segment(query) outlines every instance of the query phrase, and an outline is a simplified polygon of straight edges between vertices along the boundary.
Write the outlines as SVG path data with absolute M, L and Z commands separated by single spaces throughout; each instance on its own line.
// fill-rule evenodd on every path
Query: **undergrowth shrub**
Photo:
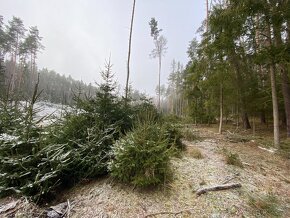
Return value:
M 168 140 L 168 148 L 173 148 L 177 150 L 178 151 L 184 150 L 185 149 L 185 145 L 183 144 L 181 140 L 182 138 L 182 134 L 179 127 L 175 124 L 169 123 L 167 122 L 162 125 L 164 129 L 164 133 L 166 137 Z
M 35 142 L 29 141 L 21 143 L 20 146 L 25 146 L 26 149 L 18 150 L 16 145 L 19 145 L 19 142 L 15 140 L 8 143 L 7 142 L 2 145 L 0 150 L 1 156 L 0 167 L 1 165 L 0 186 L 0 195 L 3 196 L 15 193 L 28 196 L 34 201 L 40 203 L 44 200 L 51 200 L 60 188 L 70 185 L 82 178 L 91 177 L 102 174 L 106 169 L 106 160 L 108 159 L 106 151 L 106 141 L 110 140 L 110 134 L 105 132 L 97 134 L 98 136 L 83 144 L 75 144 L 73 148 L 69 143 L 61 144 L 51 144 L 42 148 L 38 148 L 38 151 L 35 150 L 35 146 L 41 146 L 41 139 Z M 3 157 L 2 155 L 6 153 Z
M 178 124 L 182 122 L 181 116 L 180 118 L 179 116 L 172 114 L 168 114 L 164 115 L 162 119 L 163 119 L 164 122 L 173 123 Z
M 112 80 L 111 67 L 109 63 L 106 69 L 102 74 L 105 81 L 99 88 L 94 96 L 88 96 L 84 99 L 76 98 L 76 106 L 68 111 L 62 119 L 50 126 L 42 129 L 35 118 L 36 111 L 34 105 L 38 96 L 36 84 L 32 99 L 23 113 L 20 121 L 23 125 L 23 129 L 15 136 L 10 140 L 0 141 L 0 196 L 10 195 L 14 193 L 28 196 L 34 201 L 39 203 L 53 199 L 59 189 L 69 186 L 84 178 L 93 178 L 107 173 L 107 166 L 109 159 L 109 153 L 115 139 L 116 141 L 122 133 L 129 131 L 133 124 L 132 111 L 124 102 L 117 97 L 114 91 L 115 87 Z
M 136 186 L 143 187 L 160 184 L 167 180 L 169 178 L 170 172 L 169 160 L 172 154 L 171 150 L 168 147 L 168 138 L 162 128 L 157 123 L 142 123 L 123 138 L 117 141 L 112 151 L 113 158 L 109 165 L 111 175 L 121 181 L 132 184 Z
M 21 122 L 22 118 L 21 110 L 18 107 L 18 106 L 11 103 L 5 102 L 1 99 L 0 100 L 0 134 L 6 133 L 11 135 L 16 133 L 18 130 L 22 128 Z
M 105 82 L 99 86 L 94 96 L 75 95 L 76 104 L 65 112 L 63 117 L 49 126 L 41 127 L 44 118 L 36 119 L 37 110 L 34 106 L 39 95 L 37 91 L 38 83 L 36 84 L 31 101 L 19 113 L 19 120 L 16 111 L 0 110 L 0 118 L 5 116 L 0 125 L 0 130 L 8 133 L 9 140 L 0 137 L 0 196 L 15 194 L 29 196 L 34 202 L 43 203 L 53 199 L 59 190 L 72 185 L 84 178 L 94 178 L 108 173 L 108 162 L 113 175 L 121 180 L 140 186 L 156 185 L 163 182 L 168 178 L 170 170 L 169 161 L 173 148 L 180 149 L 180 132 L 172 125 L 161 125 L 161 115 L 149 100 L 145 100 L 138 104 L 132 104 L 119 98 L 115 91 L 116 86 L 112 79 L 111 66 L 109 62 L 102 76 Z M 9 121 L 12 117 L 17 118 L 15 125 L 8 130 L 4 129 L 9 127 Z M 117 139 L 116 145 L 112 152 L 112 146 Z M 124 138 L 119 138 L 129 132 Z M 134 130 L 130 132 L 134 125 Z
M 198 139 L 198 137 L 194 134 L 193 130 L 189 128 L 185 128 L 182 132 L 182 135 L 185 140 L 189 141 L 193 141 Z
M 238 154 L 234 153 L 231 152 L 226 149 L 223 149 L 223 152 L 225 156 L 226 163 L 230 165 L 239 166 L 237 167 L 243 168 L 243 165 L 240 158 Z

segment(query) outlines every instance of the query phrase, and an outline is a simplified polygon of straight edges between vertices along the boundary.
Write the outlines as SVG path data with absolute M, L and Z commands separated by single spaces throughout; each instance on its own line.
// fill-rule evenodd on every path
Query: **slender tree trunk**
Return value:
M 289 45 L 290 43 L 290 18 L 288 18 L 287 23 L 287 41 Z M 289 0 L 288 2 L 290 2 Z
M 272 59 L 269 65 L 269 69 L 271 85 L 272 99 L 273 111 L 273 115 L 274 141 L 274 145 L 277 147 L 279 147 L 280 142 L 279 125 L 279 117 L 278 100 L 276 84 L 275 71 L 275 65 L 273 61 Z M 271 26 L 269 17 L 265 18 L 267 19 L 266 33 L 267 37 L 267 46 L 271 47 L 272 46 L 271 31 Z
M 222 134 L 222 130 L 223 118 L 223 84 L 221 84 L 220 87 L 220 117 L 219 130 L 219 134 Z
M 206 32 L 208 32 L 208 28 L 209 24 L 208 26 L 209 20 L 209 5 L 208 0 L 206 0 Z
M 290 108 L 289 110 L 290 104 L 290 84 L 288 74 L 289 76 L 288 71 L 284 70 L 282 73 L 282 82 L 283 80 L 282 87 L 283 85 L 286 86 L 282 89 L 284 90 L 283 93 L 287 93 L 287 96 L 284 96 L 284 103 L 286 111 L 287 127 L 287 137 L 290 137 Z M 288 17 L 287 26 L 287 42 L 289 46 L 290 44 L 290 20 Z M 287 67 L 284 68 L 287 69 Z M 287 105 L 287 110 L 286 108 Z M 289 1 L 288 2 L 289 4 Z
M 231 64 L 235 70 L 236 74 L 236 81 L 238 92 L 240 96 L 241 109 L 240 107 L 240 109 L 243 123 L 243 127 L 246 129 L 251 129 L 251 127 L 246 109 L 246 100 L 244 94 L 244 89 L 243 80 L 241 74 L 241 68 L 237 55 L 233 49 L 230 54 L 230 60 Z
M 288 70 L 284 63 L 280 63 L 279 65 L 281 70 L 281 75 L 282 79 L 281 84 L 282 82 L 282 92 L 284 100 L 284 105 L 286 117 L 287 135 L 287 137 L 290 137 L 290 84 L 288 74 Z M 275 42 L 277 47 L 281 47 L 283 43 L 281 33 L 281 24 L 275 24 L 277 25 L 273 25 L 273 27 Z
M 133 28 L 134 16 L 135 10 L 135 6 L 136 0 L 133 1 L 133 6 L 132 13 L 130 29 L 129 42 L 128 56 L 127 65 L 127 77 L 126 82 L 125 95 L 126 103 L 128 99 L 129 85 L 130 68 L 130 64 L 131 48 L 132 34 Z
M 159 57 L 159 63 L 158 78 L 158 109 L 160 112 L 160 85 L 161 71 L 161 55 L 163 54 L 160 54 Z
M 286 70 L 288 68 L 284 67 L 283 68 L 281 73 L 282 79 L 282 92 L 284 100 L 284 104 L 286 117 L 287 133 L 287 137 L 290 137 L 290 86 L 288 74 Z
M 252 124 L 253 129 L 252 127 L 253 132 L 253 135 L 255 135 L 255 117 L 253 117 Z
M 260 120 L 261 124 L 266 124 L 266 117 L 265 112 L 263 109 L 260 113 Z
M 246 129 L 251 129 L 251 127 L 248 116 L 247 112 L 242 112 L 243 127 Z
M 274 130 L 274 145 L 277 147 L 279 147 L 280 142 L 279 129 L 279 117 L 278 100 L 276 88 L 276 84 L 275 71 L 274 64 L 272 63 L 269 70 L 270 71 L 271 85 L 272 96 L 273 112 Z

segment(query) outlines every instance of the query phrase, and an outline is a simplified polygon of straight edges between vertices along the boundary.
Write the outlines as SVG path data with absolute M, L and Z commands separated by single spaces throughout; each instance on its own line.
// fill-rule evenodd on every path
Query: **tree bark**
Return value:
M 241 67 L 236 53 L 234 49 L 230 52 L 230 54 L 229 59 L 236 73 L 236 81 L 238 92 L 240 96 L 240 101 L 241 105 L 240 109 L 243 123 L 243 127 L 246 129 L 251 129 L 251 126 L 249 121 L 248 116 L 246 109 L 246 100 L 244 94 L 244 89 L 243 80 L 241 74 Z
M 161 108 L 160 105 L 160 84 L 161 70 L 161 55 L 163 54 L 160 54 L 159 57 L 159 66 L 158 70 L 159 68 L 158 73 L 158 107 L 159 113 Z
M 272 100 L 273 110 L 273 116 L 274 126 L 273 124 L 274 130 L 274 145 L 277 147 L 279 147 L 280 142 L 279 129 L 279 117 L 278 100 L 276 88 L 276 84 L 275 71 L 274 64 L 272 63 L 269 68 L 270 75 L 271 81 Z
M 222 134 L 222 130 L 223 118 L 223 84 L 221 84 L 220 87 L 220 117 L 219 130 L 219 134 Z
M 279 147 L 280 142 L 279 125 L 279 117 L 278 100 L 276 86 L 275 69 L 275 65 L 273 61 L 274 60 L 272 60 L 269 66 L 270 79 L 271 83 L 272 100 L 273 110 L 273 119 L 274 125 L 273 123 L 274 133 L 274 143 L 275 147 Z M 267 23 L 266 31 L 267 35 L 267 43 L 270 48 L 272 46 L 271 31 L 270 21 L 268 18 Z
M 260 120 L 261 124 L 266 124 L 266 118 L 265 111 L 264 110 L 260 112 Z
M 208 0 L 206 0 L 206 32 L 208 32 L 209 22 L 209 5 Z
M 133 1 L 133 6 L 132 13 L 130 29 L 129 42 L 128 56 L 127 65 L 127 75 L 126 84 L 125 95 L 126 103 L 128 99 L 129 85 L 130 68 L 131 47 L 132 35 L 133 28 L 134 16 L 135 10 L 135 6 L 136 0 Z
M 281 84 L 282 82 L 282 91 L 284 102 L 285 113 L 286 117 L 287 135 L 287 137 L 290 137 L 290 84 L 289 80 L 287 67 L 284 63 L 280 63 L 279 65 L 281 70 L 281 75 L 282 79 Z M 281 33 L 281 24 L 274 24 L 273 27 L 274 36 L 275 40 L 275 43 L 277 47 L 281 47 L 283 44 Z
M 244 129 L 251 129 L 251 127 L 247 112 L 243 112 L 242 115 L 243 125 Z
M 287 133 L 287 137 L 290 137 L 290 86 L 288 74 L 286 71 L 286 68 L 284 68 L 281 73 L 282 79 L 282 91 L 284 100 L 284 104 L 286 117 Z

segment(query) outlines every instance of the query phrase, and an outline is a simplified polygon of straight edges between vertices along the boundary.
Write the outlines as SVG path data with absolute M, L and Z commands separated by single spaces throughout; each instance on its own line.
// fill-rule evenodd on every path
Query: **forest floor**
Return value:
M 187 147 L 186 151 L 178 157 L 172 159 L 173 177 L 171 181 L 157 189 L 142 190 L 121 184 L 108 177 L 92 181 L 82 182 L 73 188 L 63 193 L 57 202 L 70 202 L 69 212 L 70 217 L 81 218 L 101 217 L 197 217 L 290 217 L 290 178 L 289 174 L 290 160 L 271 150 L 260 149 L 261 144 L 254 140 L 244 140 L 244 138 L 228 132 L 222 135 L 217 134 L 215 129 L 201 127 L 199 128 L 190 128 L 198 138 L 193 141 L 184 141 Z M 210 192 L 197 196 L 196 192 L 199 188 L 227 183 L 241 183 L 241 188 Z M 226 155 L 229 151 L 233 154 L 238 154 L 242 167 L 227 164 Z M 195 155 L 199 150 L 202 155 Z

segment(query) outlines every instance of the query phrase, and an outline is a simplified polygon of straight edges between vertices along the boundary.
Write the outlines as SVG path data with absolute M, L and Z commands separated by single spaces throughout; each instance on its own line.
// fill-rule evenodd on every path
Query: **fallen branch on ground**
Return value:
M 260 146 L 257 147 L 259 148 L 266 151 L 272 153 L 274 153 L 278 150 L 273 148 L 268 149 Z
M 189 211 L 194 210 L 192 207 L 191 209 L 187 209 L 176 212 L 172 212 L 166 211 L 153 213 L 145 215 L 144 218 L 155 216 L 164 214 L 175 215 L 175 216 L 182 213 L 187 212 L 191 212 Z
M 252 167 L 253 165 L 246 162 L 242 162 L 242 164 L 248 166 Z
M 241 184 L 239 183 L 233 183 L 231 184 L 227 184 L 217 185 L 215 186 L 202 188 L 196 191 L 196 195 L 199 196 L 206 193 L 210 191 L 216 191 L 229 189 L 234 188 L 240 188 L 241 186 Z
M 236 178 L 240 175 L 240 173 L 236 173 L 231 177 L 227 176 L 223 183 L 221 184 L 225 184 Z

